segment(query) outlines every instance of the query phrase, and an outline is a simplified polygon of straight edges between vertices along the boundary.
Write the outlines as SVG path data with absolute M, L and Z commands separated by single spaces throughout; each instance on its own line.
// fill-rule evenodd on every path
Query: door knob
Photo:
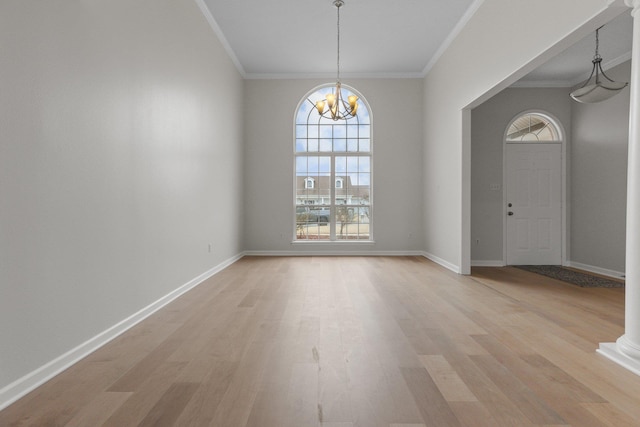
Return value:
M 509 217 L 510 216 L 514 215 L 514 213 L 510 211 L 508 213 Z
M 508 207 L 512 207 L 513 206 L 512 203 L 508 203 Z

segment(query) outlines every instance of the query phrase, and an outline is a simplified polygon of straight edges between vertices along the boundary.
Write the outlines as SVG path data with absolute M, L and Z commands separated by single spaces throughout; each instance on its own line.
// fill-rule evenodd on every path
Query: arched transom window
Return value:
M 342 93 L 344 97 L 354 94 L 359 97 L 357 115 L 347 120 L 335 120 L 321 117 L 315 107 L 316 101 L 324 99 L 336 88 L 328 85 L 313 90 L 302 100 L 296 112 L 294 153 L 295 161 L 294 172 L 295 241 L 335 241 L 372 240 L 371 216 L 372 208 L 372 148 L 370 111 L 365 99 L 358 93 L 346 86 L 342 85 Z M 313 180 L 315 185 L 309 186 L 309 180 Z
M 562 138 L 559 128 L 552 118 L 542 113 L 529 112 L 521 115 L 513 120 L 507 131 L 506 140 L 508 143 L 519 142 L 531 143 L 532 142 L 560 142 Z

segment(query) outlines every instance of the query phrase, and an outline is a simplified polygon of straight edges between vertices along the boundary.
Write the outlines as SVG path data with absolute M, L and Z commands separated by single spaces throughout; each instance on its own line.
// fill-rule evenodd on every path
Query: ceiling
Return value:
M 337 10 L 332 0 L 203 0 L 227 41 L 247 77 L 283 76 L 336 76 L 336 38 Z M 345 75 L 388 77 L 420 76 L 431 59 L 475 0 L 346 0 L 340 10 L 341 54 L 341 72 Z
M 336 8 L 330 0 L 199 0 L 213 18 L 214 24 L 245 78 L 333 77 L 336 72 Z M 480 0 L 350 0 L 345 0 L 345 5 L 340 9 L 341 55 L 341 74 L 346 77 L 421 77 L 479 5 Z M 595 48 L 595 38 L 593 33 L 520 80 L 515 86 L 573 86 L 588 77 Z M 632 20 L 630 13 L 623 13 L 600 30 L 600 52 L 605 70 L 631 58 Z
M 539 87 L 552 86 L 569 87 L 574 86 L 589 78 L 592 67 L 592 61 L 595 51 L 595 31 L 593 33 L 573 45 L 521 79 L 515 86 L 526 86 Z M 603 59 L 602 64 L 605 71 L 631 58 L 633 25 L 633 18 L 629 12 L 624 12 L 599 30 L 599 52 Z

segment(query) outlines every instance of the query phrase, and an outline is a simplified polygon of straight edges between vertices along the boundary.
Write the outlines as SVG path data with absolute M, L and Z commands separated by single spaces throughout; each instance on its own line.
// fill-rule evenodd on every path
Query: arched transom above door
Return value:
M 559 127 L 552 118 L 544 114 L 536 112 L 525 112 L 514 119 L 509 126 L 506 135 L 506 141 L 510 143 L 527 142 L 525 143 L 538 142 L 558 142 L 562 141 L 562 135 Z

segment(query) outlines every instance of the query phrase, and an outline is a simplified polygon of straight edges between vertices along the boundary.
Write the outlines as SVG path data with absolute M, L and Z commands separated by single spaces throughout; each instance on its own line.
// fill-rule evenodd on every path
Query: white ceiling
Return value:
M 246 78 L 333 77 L 336 72 L 336 9 L 331 0 L 197 0 L 209 12 L 220 35 L 242 73 Z M 346 77 L 423 77 L 428 68 L 481 2 L 481 0 L 345 0 L 345 5 L 340 9 L 341 29 L 341 74 Z M 592 34 L 523 78 L 516 86 L 573 86 L 588 77 L 595 48 L 595 38 Z M 600 51 L 605 69 L 630 58 L 632 38 L 632 19 L 629 12 L 625 12 L 600 30 Z
M 247 77 L 284 76 L 336 76 L 336 32 L 337 10 L 332 0 L 203 0 L 227 41 Z M 341 29 L 341 72 L 345 75 L 372 76 L 419 76 L 475 0 L 345 0 L 345 5 L 340 9 Z
M 534 87 L 547 86 L 554 86 L 569 87 L 577 85 L 589 77 L 592 67 L 592 61 L 595 51 L 595 30 L 594 32 L 524 77 L 514 86 L 530 86 Z M 599 52 L 603 59 L 602 65 L 605 71 L 631 58 L 633 24 L 633 20 L 629 12 L 624 12 L 599 30 Z

